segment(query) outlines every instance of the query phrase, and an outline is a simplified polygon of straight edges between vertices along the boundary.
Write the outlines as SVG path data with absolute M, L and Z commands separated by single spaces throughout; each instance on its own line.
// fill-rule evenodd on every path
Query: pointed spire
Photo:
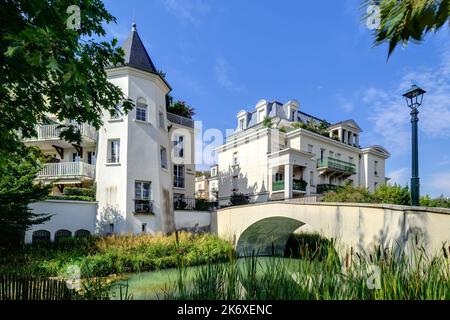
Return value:
M 143 44 L 137 31 L 136 23 L 133 21 L 131 32 L 127 39 L 124 43 L 122 47 L 125 53 L 125 65 L 133 67 L 146 71 L 157 74 L 157 71 L 148 53 Z

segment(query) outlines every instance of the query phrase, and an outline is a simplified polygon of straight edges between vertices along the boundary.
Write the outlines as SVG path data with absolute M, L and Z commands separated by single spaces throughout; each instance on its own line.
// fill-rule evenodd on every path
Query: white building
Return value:
M 54 184 L 53 195 L 61 195 L 66 187 L 96 187 L 97 212 L 94 226 L 82 228 L 91 232 L 95 230 L 101 233 L 152 233 L 173 231 L 175 227 L 174 214 L 174 194 L 176 199 L 193 198 L 195 170 L 194 159 L 194 125 L 193 120 L 166 113 L 166 96 L 171 90 L 170 86 L 157 71 L 138 34 L 134 23 L 131 33 L 123 46 L 125 53 L 125 65 L 108 68 L 107 73 L 108 80 L 122 89 L 124 95 L 135 102 L 135 108 L 125 115 L 120 112 L 120 106 L 116 115 L 104 114 L 103 125 L 98 132 L 88 125 L 79 125 L 83 139 L 80 145 L 72 144 L 60 139 L 57 121 L 49 117 L 49 122 L 38 127 L 38 137 L 26 140 L 26 144 L 39 146 L 49 160 L 37 178 L 41 181 Z M 71 230 L 72 218 L 52 219 L 48 224 L 67 220 L 67 224 L 53 227 Z M 45 229 L 45 225 L 35 227 L 30 233 L 35 229 Z M 68 207 L 75 203 L 65 202 Z
M 242 110 L 237 115 L 237 128 L 234 134 L 230 135 L 224 144 L 218 148 L 219 192 L 219 205 L 228 205 L 230 196 L 235 192 L 248 195 L 251 202 L 297 198 L 319 194 L 348 182 L 356 186 L 363 186 L 372 191 L 380 184 L 385 183 L 385 161 L 391 154 L 382 146 L 360 147 L 359 137 L 362 130 L 353 120 L 347 120 L 331 125 L 325 121 L 300 111 L 298 102 L 293 100 L 284 104 L 262 100 L 257 103 L 254 111 L 249 112 Z
M 195 194 L 196 198 L 203 199 L 207 200 L 211 202 L 216 202 L 218 197 L 218 167 L 219 166 L 215 165 L 210 168 L 209 174 L 205 174 L 201 176 L 195 177 Z

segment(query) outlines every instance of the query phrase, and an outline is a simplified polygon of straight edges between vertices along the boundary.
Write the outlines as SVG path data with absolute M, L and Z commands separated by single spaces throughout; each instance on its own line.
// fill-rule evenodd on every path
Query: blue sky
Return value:
M 216 128 L 223 131 L 236 127 L 236 113 L 242 109 L 252 110 L 259 99 L 284 101 L 298 99 L 301 110 L 332 122 L 353 118 L 364 130 L 360 141 L 363 146 L 377 144 L 385 146 L 392 154 L 386 165 L 387 174 L 395 182 L 407 185 L 410 174 L 410 131 L 409 112 L 401 96 L 402 92 L 414 82 L 428 91 L 420 115 L 420 172 L 422 192 L 437 196 L 443 193 L 450 196 L 450 41 L 448 28 L 427 36 L 425 42 L 420 45 L 411 44 L 406 48 L 397 48 L 392 57 L 387 61 L 387 46 L 374 47 L 372 34 L 362 19 L 361 0 L 322 1 L 276 0 L 106 0 L 106 8 L 118 19 L 117 24 L 107 26 L 108 35 L 116 37 L 123 43 L 129 33 L 134 16 L 141 37 L 157 68 L 164 70 L 173 89 L 174 98 L 184 100 L 196 108 L 196 119 L 203 121 L 203 129 Z

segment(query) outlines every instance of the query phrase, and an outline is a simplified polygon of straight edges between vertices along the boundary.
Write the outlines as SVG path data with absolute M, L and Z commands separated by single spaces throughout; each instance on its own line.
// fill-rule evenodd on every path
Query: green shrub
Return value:
M 422 206 L 433 207 L 446 208 L 450 208 L 450 198 L 448 198 L 443 195 L 437 198 L 432 198 L 428 195 L 421 197 L 420 201 L 420 205 Z
M 65 197 L 66 196 L 76 196 L 89 197 L 95 200 L 96 196 L 96 192 L 95 188 L 65 188 L 63 193 Z
M 248 196 L 243 194 L 244 193 L 236 193 L 234 192 L 230 197 L 230 199 L 229 204 L 232 206 L 245 205 L 249 203 L 249 198 Z
M 335 250 L 333 242 L 315 233 L 301 233 L 299 234 L 292 234 L 287 243 L 285 250 L 285 257 L 289 257 L 307 259 L 312 260 L 316 259 L 322 261 L 328 254 L 328 250 Z
M 336 191 L 331 191 L 326 193 L 322 200 L 322 201 L 327 202 L 340 202 L 361 203 L 371 203 L 375 202 L 373 197 L 366 188 L 360 187 L 355 187 L 350 184 L 346 184 L 346 186 L 338 187 Z
M 201 211 L 205 211 L 209 210 L 210 204 L 206 199 L 195 199 L 195 210 Z
M 376 188 L 373 194 L 374 202 L 387 204 L 406 205 L 410 205 L 411 201 L 410 192 L 407 186 L 406 187 L 402 187 L 396 184 L 393 185 L 383 184 Z

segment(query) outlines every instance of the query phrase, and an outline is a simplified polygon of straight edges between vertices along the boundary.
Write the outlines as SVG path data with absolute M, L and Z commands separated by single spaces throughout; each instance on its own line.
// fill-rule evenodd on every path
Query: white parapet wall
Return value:
M 175 222 L 177 230 L 198 231 L 210 231 L 211 223 L 211 213 L 207 211 L 191 211 L 175 210 Z
M 74 237 L 77 230 L 87 230 L 91 235 L 97 232 L 96 228 L 97 218 L 97 202 L 74 201 L 62 200 L 48 200 L 29 205 L 34 213 L 44 213 L 52 215 L 51 219 L 43 224 L 36 225 L 26 232 L 25 239 L 25 243 L 32 243 L 33 232 L 43 230 L 50 232 L 50 240 L 54 241 L 56 232 L 60 230 L 69 230 Z M 177 230 L 183 230 L 195 232 L 201 231 L 206 232 L 210 232 L 211 218 L 211 213 L 203 211 L 187 211 L 177 210 L 175 213 L 175 222 Z
M 443 245 L 450 246 L 450 209 L 431 208 L 373 204 L 327 203 L 304 204 L 296 202 L 271 202 L 266 203 L 235 207 L 231 207 L 219 210 L 213 217 L 211 230 L 221 237 L 233 241 L 237 250 L 243 252 L 253 250 L 262 254 L 268 254 L 275 247 L 276 251 L 283 251 L 287 240 L 293 232 L 300 232 L 307 226 L 309 231 L 313 230 L 325 237 L 337 239 L 344 252 L 352 248 L 357 251 L 371 251 L 376 245 L 386 248 L 407 249 L 414 243 L 423 248 L 431 255 L 440 252 Z
M 34 213 L 46 213 L 52 215 L 51 219 L 44 224 L 36 225 L 26 232 L 25 239 L 26 243 L 32 243 L 32 236 L 34 231 L 43 230 L 49 231 L 51 240 L 53 241 L 55 237 L 55 233 L 59 230 L 69 230 L 74 236 L 76 231 L 81 230 L 86 230 L 93 234 L 95 233 L 97 208 L 97 202 L 74 201 L 60 200 L 49 200 L 32 204 L 30 206 Z

